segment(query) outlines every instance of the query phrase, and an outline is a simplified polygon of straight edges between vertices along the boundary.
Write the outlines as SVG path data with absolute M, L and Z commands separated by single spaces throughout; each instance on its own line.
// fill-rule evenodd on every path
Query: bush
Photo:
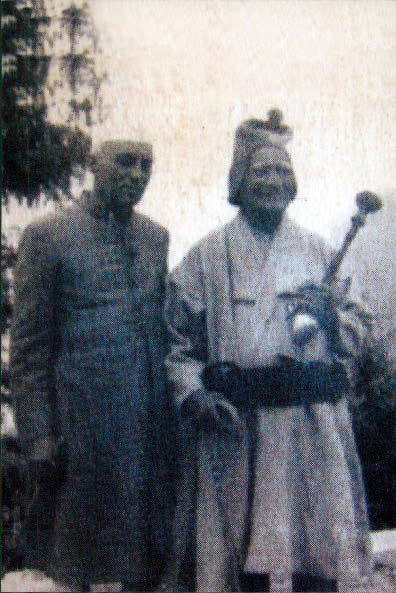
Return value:
M 394 469 L 396 465 L 396 448 L 394 436 L 396 413 L 396 377 L 390 361 L 387 356 L 386 350 L 381 341 L 373 341 L 360 362 L 360 370 L 357 388 L 357 398 L 353 406 L 353 415 L 356 439 L 362 465 L 368 500 L 369 513 L 372 529 L 396 528 L 396 511 L 395 506 L 396 482 Z

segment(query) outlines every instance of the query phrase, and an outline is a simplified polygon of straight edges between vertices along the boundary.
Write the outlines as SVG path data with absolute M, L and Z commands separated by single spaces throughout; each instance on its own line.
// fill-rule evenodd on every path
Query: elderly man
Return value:
M 166 230 L 133 209 L 142 197 L 150 177 L 152 164 L 152 145 L 138 142 L 107 141 L 93 157 L 94 189 L 75 206 L 30 225 L 21 239 L 15 277 L 15 309 L 11 349 L 12 389 L 15 400 L 19 433 L 23 442 L 36 492 L 26 526 L 27 566 L 42 569 L 59 583 L 81 590 L 96 582 L 124 582 L 128 590 L 147 590 L 154 586 L 166 552 L 171 496 L 168 408 L 164 386 L 163 360 L 165 345 L 162 312 L 168 238 Z
M 369 567 L 365 500 L 346 398 L 351 383 L 351 373 L 365 329 L 360 310 L 335 290 L 320 285 L 330 253 L 321 239 L 293 223 L 284 213 L 298 191 L 292 165 L 284 144 L 292 136 L 289 128 L 281 123 L 280 112 L 272 111 L 268 121 L 250 120 L 238 127 L 230 176 L 230 202 L 240 207 L 235 219 L 199 242 L 170 276 L 166 312 L 172 343 L 166 363 L 180 413 L 184 451 L 180 492 L 177 505 L 174 561 L 169 570 L 167 587 L 185 586 L 200 591 L 333 591 L 338 580 L 339 590 L 350 591 L 361 584 Z M 307 322 L 304 332 L 294 322 L 299 309 L 317 320 L 316 334 Z M 297 297 L 289 300 L 278 295 L 297 292 Z

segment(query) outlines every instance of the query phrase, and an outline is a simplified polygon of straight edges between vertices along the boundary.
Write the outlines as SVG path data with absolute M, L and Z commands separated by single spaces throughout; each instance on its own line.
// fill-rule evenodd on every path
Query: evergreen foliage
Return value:
M 98 75 L 94 56 L 100 53 L 97 41 L 97 35 L 90 14 L 87 1 L 77 6 L 73 1 L 68 7 L 61 12 L 60 21 L 61 26 L 60 35 L 68 47 L 67 52 L 61 56 L 61 70 L 65 73 L 68 86 L 71 92 L 71 97 L 68 104 L 69 110 L 68 122 L 80 123 L 88 128 L 98 121 L 101 122 L 103 118 L 100 90 L 102 84 L 106 77 L 105 74 Z M 79 117 L 83 113 L 83 120 Z
M 2 0 L 2 47 L 3 79 L 2 121 L 3 133 L 3 201 L 7 203 L 9 195 L 13 194 L 20 200 L 26 198 L 29 206 L 44 192 L 48 198 L 58 200 L 62 194 L 68 195 L 70 190 L 70 178 L 76 168 L 85 168 L 91 144 L 89 135 L 77 125 L 70 126 L 70 119 L 56 125 L 49 121 L 45 96 L 49 67 L 52 57 L 47 51 L 51 19 L 46 15 L 45 2 L 38 0 Z M 73 48 L 78 34 L 88 18 L 88 8 L 80 19 L 81 24 L 75 24 L 76 17 L 63 10 L 61 21 L 68 32 L 74 36 L 74 41 L 70 45 L 70 55 L 65 57 L 69 74 L 67 80 L 73 93 L 78 80 L 89 69 L 93 83 L 90 88 L 96 98 L 101 84 L 99 78 L 95 79 L 95 65 L 92 56 L 73 54 Z M 84 110 L 89 121 L 92 108 L 89 97 L 85 97 L 77 109 Z
M 2 232 L 1 243 L 1 335 L 7 331 L 12 313 L 11 280 L 10 272 L 16 260 L 16 253 L 8 244 L 5 236 Z

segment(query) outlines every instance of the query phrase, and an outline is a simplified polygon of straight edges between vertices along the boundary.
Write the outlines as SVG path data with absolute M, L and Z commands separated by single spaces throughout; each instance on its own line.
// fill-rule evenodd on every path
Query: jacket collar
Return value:
M 95 192 L 87 191 L 83 191 L 79 203 L 80 207 L 89 214 L 93 217 L 99 220 L 108 221 L 112 220 L 118 226 L 123 227 L 129 225 L 130 221 L 133 216 L 133 211 L 131 208 L 131 213 L 129 219 L 126 220 L 125 223 L 120 222 L 114 219 L 108 205 L 104 204 L 103 201 L 98 198 Z
M 107 220 L 110 213 L 108 208 L 102 201 L 98 199 L 94 192 L 88 191 L 83 191 L 80 198 L 79 202 L 79 206 L 85 211 L 95 218 L 103 220 Z

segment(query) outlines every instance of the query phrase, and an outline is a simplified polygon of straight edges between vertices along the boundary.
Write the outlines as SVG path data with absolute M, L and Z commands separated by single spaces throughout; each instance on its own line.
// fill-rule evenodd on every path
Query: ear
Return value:
M 288 188 L 290 192 L 292 199 L 295 199 L 296 196 L 298 191 L 297 181 L 293 170 L 292 178 L 288 182 Z

